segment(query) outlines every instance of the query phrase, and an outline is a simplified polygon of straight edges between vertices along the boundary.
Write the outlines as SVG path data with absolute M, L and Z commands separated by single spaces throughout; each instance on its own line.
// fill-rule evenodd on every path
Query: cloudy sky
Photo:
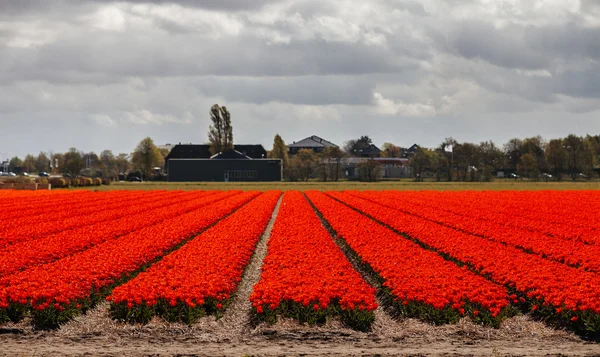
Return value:
M 158 143 L 206 143 L 210 105 L 217 103 L 227 106 L 232 114 L 235 143 L 259 143 L 270 149 L 274 135 L 279 132 L 288 144 L 314 133 L 341 145 L 345 141 L 367 133 L 378 146 L 387 141 L 406 147 L 414 143 L 433 147 L 449 136 L 461 141 L 493 140 L 500 145 L 510 138 L 541 134 L 546 138 L 600 133 L 600 0 L 367 0 L 206 0 L 152 1 L 0 0 L 0 158 L 52 150 L 58 152 L 73 147 L 86 151 L 130 152 L 143 137 L 150 136 Z

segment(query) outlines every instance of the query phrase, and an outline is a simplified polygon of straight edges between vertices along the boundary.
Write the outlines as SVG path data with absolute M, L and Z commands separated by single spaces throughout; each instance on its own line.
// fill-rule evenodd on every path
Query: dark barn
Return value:
M 182 145 L 180 149 L 177 144 L 167 158 L 168 180 L 175 182 L 206 181 L 219 181 L 223 182 L 236 181 L 282 181 L 282 165 L 280 159 L 265 159 L 266 152 L 261 145 L 236 145 L 235 150 L 210 156 L 206 145 Z M 239 147 L 254 149 L 243 152 L 238 151 Z

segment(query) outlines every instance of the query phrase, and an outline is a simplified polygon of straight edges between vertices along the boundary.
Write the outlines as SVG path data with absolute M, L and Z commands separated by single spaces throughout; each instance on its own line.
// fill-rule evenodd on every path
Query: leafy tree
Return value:
M 596 135 L 592 136 L 588 135 L 586 137 L 586 141 L 587 141 L 591 144 L 589 148 L 591 152 L 590 153 L 592 156 L 593 167 L 597 167 L 600 166 L 600 135 Z
M 361 162 L 357 164 L 357 168 L 360 180 L 363 181 L 373 182 L 378 180 L 381 175 L 381 164 L 377 161 L 370 159 Z
M 96 153 L 92 152 L 88 152 L 90 153 L 83 153 L 82 157 L 85 163 L 86 169 L 88 169 L 88 173 L 87 175 L 91 176 L 95 176 L 95 171 L 101 169 L 102 165 L 101 161 L 99 157 Z
M 446 167 L 447 179 L 448 181 L 452 181 L 454 174 L 453 176 L 454 169 L 456 162 L 453 158 L 453 154 L 458 144 L 456 140 L 451 137 L 447 137 L 438 148 L 438 151 L 444 155 L 447 163 Z M 447 147 L 452 147 L 452 152 L 445 151 Z
M 70 148 L 68 152 L 63 155 L 64 163 L 63 167 L 64 167 L 63 171 L 73 176 L 73 177 L 79 175 L 80 171 L 85 168 L 85 160 L 82 153 L 75 148 Z
M 48 171 L 50 167 L 50 160 L 47 155 L 43 152 L 40 152 L 35 160 L 35 169 L 37 172 L 41 172 Z
M 503 147 L 503 150 L 506 156 L 508 164 L 512 169 L 516 171 L 519 160 L 522 154 L 523 154 L 522 149 L 522 143 L 521 139 L 513 138 L 508 141 Z
M 344 145 L 344 150 L 349 156 L 360 157 L 361 151 L 373 144 L 372 140 L 366 135 L 362 135 L 359 139 L 355 139 L 347 141 Z
M 519 160 L 519 163 L 517 167 L 519 173 L 523 176 L 532 179 L 538 179 L 539 175 L 539 171 L 538 162 L 534 155 L 530 153 L 526 153 L 521 156 Z
M 329 177 L 334 181 L 338 181 L 342 173 L 342 161 L 345 156 L 345 154 L 339 147 L 335 146 L 336 147 L 328 147 L 320 154 L 327 159 L 328 163 Z
M 572 180 L 576 180 L 578 174 L 585 170 L 586 166 L 585 153 L 585 147 L 584 142 L 582 138 L 573 134 L 569 134 L 566 138 L 563 139 L 563 145 L 567 153 L 567 168 L 568 172 L 571 176 Z
M 416 179 L 421 181 L 423 177 L 424 172 L 429 168 L 430 162 L 430 157 L 427 152 L 427 150 L 423 148 L 419 148 L 411 158 L 410 161 L 410 165 L 412 169 Z
M 293 159 L 292 158 L 294 169 L 297 172 L 298 178 L 302 179 L 307 182 L 314 172 L 316 168 L 317 160 L 317 156 L 312 150 L 308 149 L 300 149 Z
M 445 156 L 441 150 L 437 149 L 435 150 L 429 150 L 427 151 L 429 158 L 429 168 L 431 172 L 435 175 L 436 181 L 441 181 L 442 176 L 446 173 L 446 170 L 449 164 Z
M 401 157 L 401 148 L 391 143 L 385 142 L 382 147 L 381 157 L 393 158 L 397 158 Z
M 115 162 L 116 168 L 119 174 L 124 174 L 131 170 L 132 169 L 132 165 L 129 159 L 129 155 L 125 153 L 121 153 L 115 158 Z
M 132 161 L 134 168 L 141 171 L 145 178 L 147 178 L 151 175 L 153 167 L 162 166 L 163 160 L 162 156 L 159 150 L 155 145 L 152 139 L 146 136 L 138 145 L 132 155 Z
M 29 154 L 27 155 L 26 155 L 24 160 L 23 163 L 23 167 L 26 172 L 30 172 L 30 173 L 35 171 L 35 167 L 36 161 L 34 156 L 30 154 Z
M 491 141 L 484 141 L 479 144 L 480 160 L 479 171 L 481 176 L 483 180 L 487 181 L 491 181 L 493 177 L 493 171 L 496 169 L 501 169 L 504 165 L 505 157 L 502 151 Z
M 163 163 L 164 163 L 166 159 L 170 152 L 170 150 L 166 148 L 159 148 L 159 151 L 163 159 Z
M 323 154 L 324 151 L 317 154 L 316 153 L 317 159 L 317 161 L 315 170 L 318 176 L 323 182 L 327 182 L 327 180 L 331 177 L 330 174 L 330 166 L 329 161 L 326 155 Z
M 323 181 L 327 181 L 329 179 L 334 181 L 338 181 L 341 175 L 342 167 L 341 163 L 344 156 L 345 156 L 342 150 L 337 147 L 326 147 L 323 151 L 317 154 L 318 162 L 317 167 L 317 171 L 319 176 Z
M 210 113 L 210 117 L 213 124 L 209 128 L 209 134 L 208 134 L 210 146 L 210 150 L 212 154 L 233 150 L 233 138 L 231 121 L 231 117 L 230 113 L 225 106 L 221 107 L 217 104 L 214 104 L 211 108 Z
M 56 172 L 56 173 L 60 173 L 62 169 L 63 170 L 64 170 L 65 162 L 64 153 L 51 153 L 50 157 L 51 157 L 52 162 L 52 166 Z
M 533 137 L 524 139 L 521 143 L 521 154 L 530 153 L 536 158 L 538 167 L 540 171 L 547 171 L 547 165 L 545 153 L 544 149 L 546 144 L 541 136 L 537 136 Z
M 268 157 L 276 159 L 281 159 L 285 171 L 286 166 L 287 167 L 289 159 L 288 153 L 288 149 L 280 135 L 276 134 L 274 138 L 273 146 L 272 150 L 268 153 Z
M 458 179 L 467 180 L 467 176 L 470 171 L 471 174 L 470 180 L 473 181 L 476 179 L 476 171 L 471 169 L 474 167 L 476 168 L 479 163 L 479 151 L 477 146 L 471 143 L 463 143 L 457 144 L 454 148 L 454 160 L 456 164 L 457 170 Z
M 118 178 L 119 171 L 118 170 L 115 156 L 111 150 L 105 150 L 100 153 L 99 159 L 100 163 L 99 165 L 104 177 L 114 179 Z
M 545 153 L 546 158 L 548 166 L 551 172 L 556 176 L 559 181 L 562 179 L 562 174 L 566 168 L 568 158 L 568 154 L 564 147 L 562 139 L 552 139 L 547 143 Z
M 9 171 L 15 171 L 16 167 L 17 168 L 23 167 L 23 161 L 18 157 L 16 156 L 9 160 Z
M 582 171 L 588 178 L 594 175 L 594 167 L 598 164 L 597 157 L 597 153 L 599 149 L 600 144 L 594 137 L 587 135 L 584 139 L 584 145 L 583 162 Z

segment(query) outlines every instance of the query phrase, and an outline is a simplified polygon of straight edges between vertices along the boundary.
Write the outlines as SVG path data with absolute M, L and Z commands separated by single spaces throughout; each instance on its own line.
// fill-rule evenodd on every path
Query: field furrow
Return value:
M 167 256 L 149 269 L 127 283 L 116 288 L 108 299 L 112 304 L 113 316 L 122 320 L 148 323 L 152 316 L 159 315 L 168 320 L 192 323 L 199 317 L 207 313 L 222 313 L 227 306 L 241 279 L 245 267 L 249 262 L 255 247 L 269 220 L 281 193 L 277 191 L 270 191 L 258 197 L 234 213 Z

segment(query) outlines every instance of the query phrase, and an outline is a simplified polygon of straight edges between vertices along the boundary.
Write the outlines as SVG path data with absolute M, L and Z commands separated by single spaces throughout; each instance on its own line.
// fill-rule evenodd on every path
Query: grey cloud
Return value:
M 587 12 L 597 10 L 595 11 L 600 11 L 600 0 L 580 0 L 580 4 L 582 11 Z
M 557 76 L 556 83 L 556 92 L 573 97 L 586 98 L 595 98 L 600 99 L 600 65 L 596 65 L 593 69 L 578 71 L 568 71 Z
M 268 45 L 254 39 L 245 37 L 223 40 L 198 39 L 200 44 L 191 47 L 190 43 L 198 43 L 194 37 L 178 38 L 167 38 L 158 34 L 151 36 L 131 34 L 127 37 L 99 34 L 93 34 L 95 41 L 83 41 L 76 37 L 29 49 L 4 48 L 5 55 L 0 61 L 1 75 L 7 79 L 51 79 L 53 75 L 69 77 L 74 73 L 83 73 L 90 78 L 95 74 L 109 76 L 183 76 L 206 75 L 237 76 L 284 76 L 382 73 L 409 70 L 415 66 L 409 62 L 399 63 L 391 54 L 382 49 L 373 48 L 365 45 L 345 43 L 332 43 L 321 40 L 305 41 L 290 44 Z
M 507 28 L 500 30 L 495 29 L 492 25 L 482 22 L 476 21 L 464 22 L 454 31 L 448 35 L 448 42 L 450 46 L 456 53 L 469 59 L 480 59 L 502 67 L 511 68 L 534 69 L 547 68 L 550 59 L 543 54 L 531 50 L 528 43 L 525 41 L 523 30 L 520 26 L 508 26 Z
M 90 3 L 85 0 L 81 1 L 77 0 L 7 0 L 5 1 L 0 1 L 0 20 L 14 21 L 17 20 L 39 20 L 40 18 L 49 19 L 55 19 L 67 22 L 72 21 L 71 17 L 75 14 L 85 13 L 91 11 L 97 7 L 100 3 Z
M 183 6 L 208 9 L 213 10 L 220 10 L 233 11 L 255 9 L 259 9 L 268 4 L 277 2 L 279 0 L 203 0 L 199 1 L 195 0 L 124 0 L 126 2 L 134 4 L 175 4 Z M 94 2 L 103 3 L 118 2 L 123 0 L 89 0 Z
M 565 25 L 539 26 L 541 27 L 511 24 L 499 30 L 486 22 L 470 21 L 461 24 L 446 36 L 432 31 L 440 46 L 445 47 L 457 54 L 469 59 L 480 59 L 501 67 L 510 68 L 533 69 L 552 69 L 552 63 L 558 60 L 600 59 L 600 28 L 585 28 L 580 25 L 573 23 Z
M 392 6 L 398 9 L 407 11 L 413 15 L 424 16 L 428 14 L 425 8 L 421 2 L 412 0 L 393 0 L 391 3 Z
M 373 91 L 375 87 L 375 82 L 367 76 L 299 76 L 291 78 L 278 77 L 262 78 L 238 77 L 211 77 L 198 79 L 196 85 L 201 93 L 205 96 L 217 95 L 228 98 L 229 101 L 255 103 L 262 104 L 272 102 L 278 102 L 311 105 L 329 105 L 333 104 L 366 105 L 370 104 Z
M 558 2 L 545 2 L 538 13 L 531 4 L 487 8 L 478 0 L 375 0 L 359 4 L 352 0 L 167 1 L 23 0 L 0 2 L 0 120 L 13 123 L 1 145 L 7 145 L 18 154 L 78 146 L 85 150 L 130 151 L 141 138 L 150 134 L 157 142 L 203 142 L 208 124 L 207 110 L 214 103 L 226 103 L 236 117 L 235 133 L 240 142 L 271 144 L 273 134 L 279 131 L 288 142 L 315 133 L 308 129 L 318 125 L 320 135 L 339 143 L 368 133 L 378 142 L 391 141 L 401 145 L 434 145 L 450 135 L 462 140 L 494 140 L 501 144 L 503 136 L 562 135 L 573 130 L 580 132 L 599 130 L 596 111 L 600 110 L 600 31 L 589 24 L 599 12 L 600 1 L 582 1 L 580 12 L 575 14 Z M 415 120 L 379 115 L 372 101 L 375 91 L 394 104 L 435 106 L 438 117 Z M 151 113 L 160 119 L 195 118 L 188 124 L 171 123 L 159 127 L 120 119 L 125 113 Z M 90 118 L 111 118 L 107 128 Z M 117 8 L 98 13 L 100 7 L 107 4 Z M 212 15 L 224 19 L 222 23 L 212 23 Z M 158 7 L 170 3 L 186 8 Z M 131 5 L 143 3 L 149 6 L 138 8 Z M 365 119 L 370 125 L 367 133 L 364 128 Z M 540 125 L 550 114 L 552 118 Z
M 589 58 L 600 60 L 600 28 L 585 28 L 580 25 L 573 23 L 563 26 L 559 26 L 555 25 L 542 28 L 531 28 L 526 31 L 526 42 L 530 48 L 537 50 L 550 56 L 562 58 L 576 59 Z

